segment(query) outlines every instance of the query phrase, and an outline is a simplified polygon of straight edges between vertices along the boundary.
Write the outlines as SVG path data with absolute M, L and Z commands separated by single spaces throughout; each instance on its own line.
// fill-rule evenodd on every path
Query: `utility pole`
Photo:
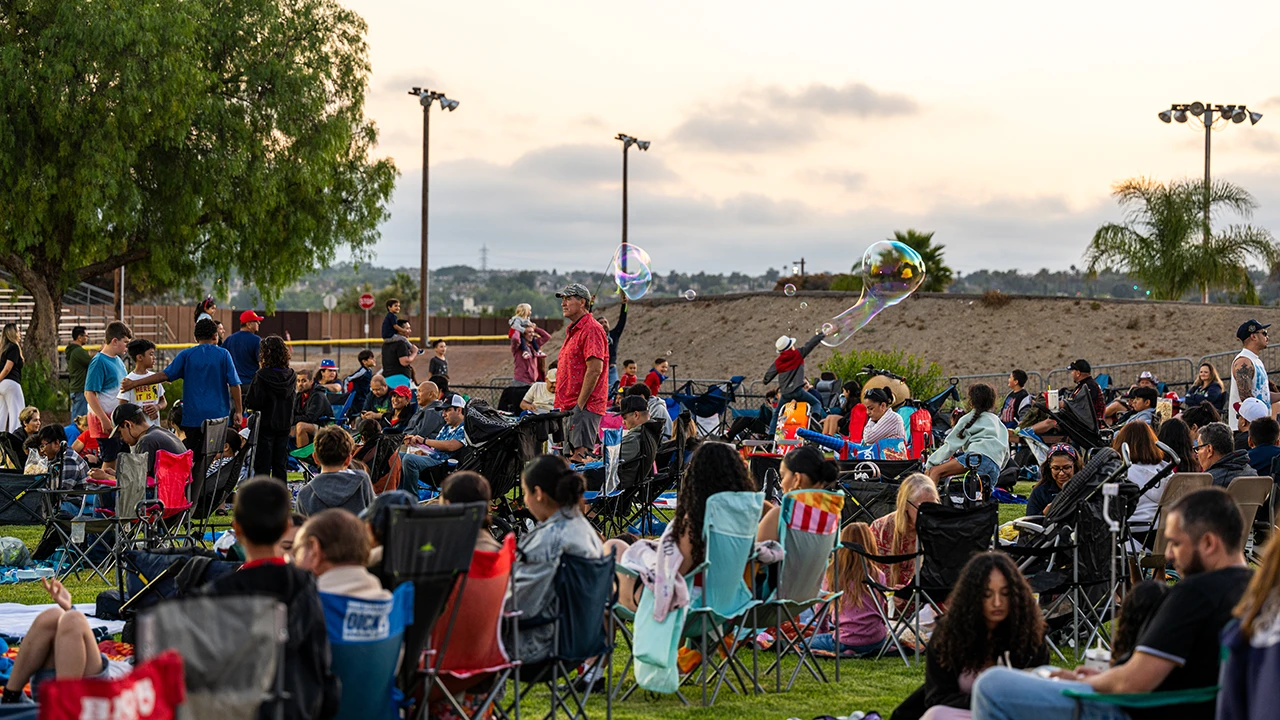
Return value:
M 421 225 L 420 307 L 421 317 L 420 322 L 421 344 L 425 345 L 429 340 L 429 249 L 428 236 L 429 214 L 429 126 L 430 108 L 434 101 L 438 100 L 442 109 L 452 112 L 458 107 L 460 101 L 448 99 L 443 93 L 414 87 L 409 90 L 409 94 L 418 97 L 423 111 Z

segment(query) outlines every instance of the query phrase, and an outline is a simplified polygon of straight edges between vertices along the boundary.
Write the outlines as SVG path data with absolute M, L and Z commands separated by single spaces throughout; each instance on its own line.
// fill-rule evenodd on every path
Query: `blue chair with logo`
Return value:
M 407 627 L 413 623 L 414 583 L 404 583 L 398 587 L 389 600 L 369 600 L 320 592 L 332 656 L 331 665 L 333 673 L 341 680 L 341 701 L 336 719 L 343 720 L 369 718 L 388 720 L 399 718 L 399 692 L 396 686 L 396 671 Z

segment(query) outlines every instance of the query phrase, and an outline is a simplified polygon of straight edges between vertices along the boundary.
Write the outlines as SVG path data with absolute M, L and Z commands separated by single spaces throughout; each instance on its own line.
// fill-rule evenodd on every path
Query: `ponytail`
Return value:
M 585 491 L 585 479 L 571 468 L 568 462 L 559 456 L 543 455 L 530 462 L 525 468 L 524 479 L 530 489 L 539 488 L 560 507 L 572 506 L 579 503 Z
M 809 478 L 811 483 L 821 488 L 829 488 L 837 482 L 839 475 L 839 468 L 837 463 L 828 459 L 815 447 L 806 445 L 795 448 L 784 457 L 783 462 L 791 472 L 803 474 Z
M 969 428 L 983 412 L 991 412 L 995 405 L 995 390 L 991 385 L 984 383 L 977 383 L 968 389 L 968 402 L 972 409 L 972 413 L 966 423 L 962 426 L 957 426 L 957 437 L 964 439 Z

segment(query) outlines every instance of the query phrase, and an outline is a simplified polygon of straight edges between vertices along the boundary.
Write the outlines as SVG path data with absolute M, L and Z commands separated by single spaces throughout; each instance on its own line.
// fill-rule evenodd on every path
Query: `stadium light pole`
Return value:
M 622 202 L 622 244 L 626 245 L 628 241 L 628 150 L 633 145 L 637 146 L 640 151 L 647 151 L 650 146 L 650 141 L 643 141 L 620 132 L 615 138 L 623 143 Z M 623 264 L 622 271 L 626 273 L 626 252 L 621 255 Z
M 428 246 L 429 176 L 428 172 L 429 148 L 429 119 L 431 105 L 438 100 L 442 110 L 455 111 L 460 102 L 447 98 L 444 93 L 416 87 L 410 89 L 408 94 L 418 97 L 423 114 L 422 167 L 421 232 L 420 303 L 421 322 L 420 333 L 423 346 L 429 341 L 429 260 Z
M 1204 186 L 1205 200 L 1203 210 L 1203 233 L 1205 242 L 1209 242 L 1211 231 L 1210 225 L 1211 133 L 1215 124 L 1220 122 L 1223 128 L 1229 123 L 1241 124 L 1248 118 L 1251 125 L 1255 125 L 1263 118 L 1261 113 L 1249 111 L 1245 105 L 1215 105 L 1197 101 L 1189 104 L 1172 104 L 1170 108 L 1157 114 L 1161 121 L 1168 124 L 1174 121 L 1181 124 L 1188 123 L 1189 115 L 1204 128 Z M 1202 302 L 1208 303 L 1208 290 L 1206 286 L 1202 291 Z

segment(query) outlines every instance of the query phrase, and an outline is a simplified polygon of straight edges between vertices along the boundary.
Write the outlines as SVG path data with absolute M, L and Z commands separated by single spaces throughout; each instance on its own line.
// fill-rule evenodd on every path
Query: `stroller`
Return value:
M 730 407 L 736 400 L 736 393 L 745 377 L 735 376 L 726 381 L 706 384 L 691 380 L 684 383 L 673 396 L 676 403 L 686 409 L 693 417 L 701 436 L 725 435 L 730 425 Z

